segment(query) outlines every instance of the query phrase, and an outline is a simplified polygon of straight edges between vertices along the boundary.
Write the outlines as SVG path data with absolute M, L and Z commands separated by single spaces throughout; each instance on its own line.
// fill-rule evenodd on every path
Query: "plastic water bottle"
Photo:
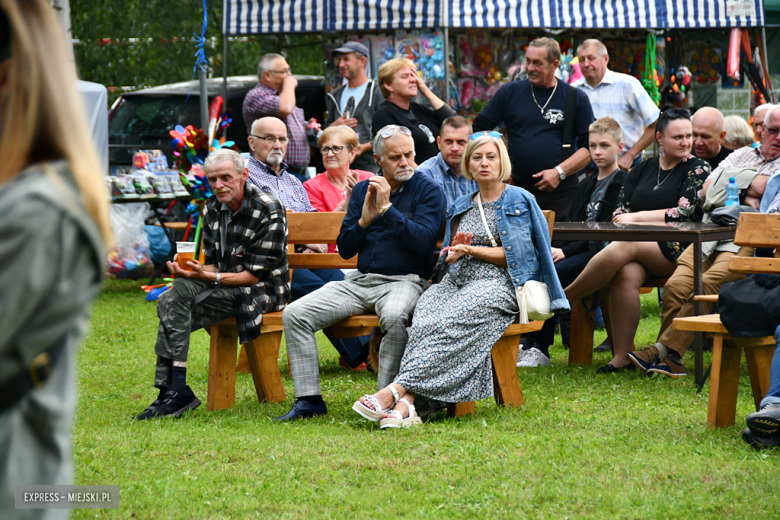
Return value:
M 726 188 L 726 195 L 725 206 L 736 206 L 740 204 L 739 199 L 739 189 L 735 181 L 735 177 L 730 177 L 728 184 Z

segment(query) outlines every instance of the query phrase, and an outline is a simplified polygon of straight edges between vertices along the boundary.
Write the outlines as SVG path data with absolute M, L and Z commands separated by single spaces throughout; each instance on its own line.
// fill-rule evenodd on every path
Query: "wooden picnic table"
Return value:
M 691 222 L 679 222 L 652 224 L 627 224 L 608 222 L 555 222 L 553 230 L 553 240 L 577 241 L 582 240 L 607 241 L 675 241 L 694 244 L 694 295 L 702 295 L 702 244 L 709 241 L 732 240 L 735 235 L 736 227 L 725 227 L 709 223 Z M 695 361 L 695 380 L 698 385 L 703 377 L 703 333 L 696 333 L 694 341 Z M 694 311 L 697 316 L 702 313 L 702 302 L 697 300 L 694 303 Z M 572 331 L 576 325 L 572 321 Z M 572 342 L 577 337 L 572 334 Z

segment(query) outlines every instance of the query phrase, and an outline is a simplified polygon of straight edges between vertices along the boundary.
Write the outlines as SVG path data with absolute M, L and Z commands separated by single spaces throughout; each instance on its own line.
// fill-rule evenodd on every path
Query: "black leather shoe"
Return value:
M 742 433 L 742 437 L 745 442 L 757 449 L 765 449 L 774 448 L 780 446 L 780 438 L 776 437 L 759 437 L 749 428 L 745 428 Z
M 325 403 L 314 405 L 302 400 L 296 400 L 290 411 L 283 415 L 271 419 L 275 421 L 284 422 L 307 418 L 327 414 L 327 407 Z
M 760 410 L 747 416 L 746 420 L 748 428 L 757 435 L 764 437 L 776 437 L 780 436 L 780 403 L 773 403 L 766 405 Z
M 594 352 L 611 352 L 611 346 L 609 340 L 609 338 L 606 338 L 601 344 L 594 348 Z
M 185 391 L 181 392 L 170 389 L 166 392 L 159 404 L 155 405 L 156 401 L 148 408 L 143 413 L 136 416 L 136 420 L 140 420 L 153 419 L 165 417 L 178 417 L 188 410 L 197 408 L 201 402 L 187 385 Z

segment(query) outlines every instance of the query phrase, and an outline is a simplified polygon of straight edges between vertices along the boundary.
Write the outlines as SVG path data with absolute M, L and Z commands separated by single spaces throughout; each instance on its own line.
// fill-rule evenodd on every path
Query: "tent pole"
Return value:
M 222 96 L 225 103 L 227 102 L 227 87 L 228 65 L 228 38 L 227 34 L 223 34 L 223 73 Z
M 450 107 L 450 78 L 449 55 L 449 36 L 448 32 L 449 24 L 449 2 L 445 0 L 442 4 L 442 19 L 441 23 L 443 39 L 443 43 L 442 47 L 444 58 L 444 86 L 442 94 L 442 98 L 446 105 Z
M 766 41 L 766 36 L 765 27 L 762 26 L 759 36 L 761 39 L 761 50 L 763 51 L 762 58 L 762 64 L 764 69 L 765 77 L 767 85 L 767 89 L 770 95 L 771 99 L 771 103 L 776 103 L 774 93 L 772 89 L 771 82 L 768 69 L 769 65 L 766 61 L 767 59 L 768 53 Z
M 201 126 L 204 132 L 208 133 L 209 120 L 208 111 L 209 106 L 207 82 L 207 72 L 205 66 L 199 63 L 198 68 L 199 85 L 200 97 L 200 104 Z
M 445 25 L 442 30 L 443 34 L 443 43 L 442 47 L 444 58 L 444 86 L 442 94 L 443 100 L 447 106 L 450 106 L 449 99 L 450 101 L 450 78 L 449 55 L 449 48 L 448 27 Z

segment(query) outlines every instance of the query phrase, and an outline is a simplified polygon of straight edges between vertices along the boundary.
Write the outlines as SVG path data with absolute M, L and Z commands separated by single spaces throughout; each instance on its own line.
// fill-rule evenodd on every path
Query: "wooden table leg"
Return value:
M 570 340 L 569 349 L 569 365 L 576 364 L 592 364 L 593 358 L 593 354 L 595 322 L 595 307 L 597 302 L 593 294 L 584 299 L 584 304 L 593 310 L 586 310 L 582 301 L 572 303 L 571 324 Z
M 244 349 L 253 378 L 257 394 L 258 402 L 282 402 L 287 398 L 282 382 L 278 362 L 282 331 L 264 333 L 254 340 L 244 345 Z
M 735 424 L 736 405 L 740 370 L 741 350 L 728 339 L 724 339 L 723 334 L 715 334 L 713 342 L 713 353 L 711 371 L 711 379 L 707 421 L 710 428 L 719 427 L 724 428 Z
M 236 371 L 237 339 L 228 328 L 213 324 L 210 331 L 210 349 L 208 379 L 207 410 L 211 411 L 232 408 L 235 400 Z

